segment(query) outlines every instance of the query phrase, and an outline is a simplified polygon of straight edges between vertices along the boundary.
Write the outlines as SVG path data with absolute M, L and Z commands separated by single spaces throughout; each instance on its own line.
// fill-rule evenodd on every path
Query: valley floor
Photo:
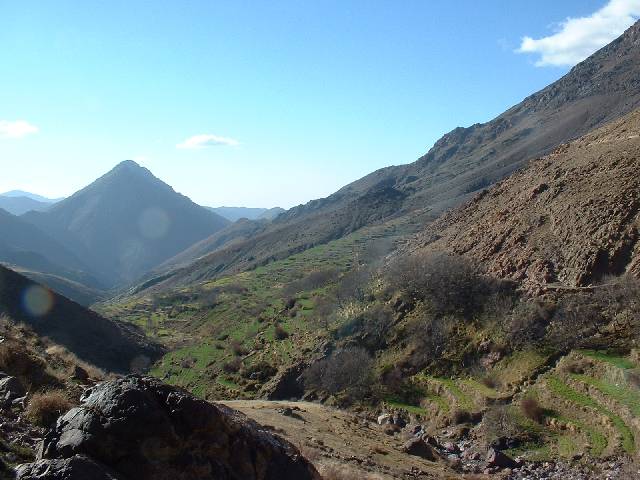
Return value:
M 450 469 L 443 463 L 430 462 L 416 456 L 409 456 L 401 450 L 406 440 L 403 434 L 393 435 L 385 434 L 385 429 L 367 417 L 313 403 L 257 400 L 238 400 L 221 402 L 230 407 L 238 410 L 267 428 L 284 437 L 298 447 L 316 466 L 327 477 L 337 470 L 342 476 L 337 478 L 354 479 L 381 480 L 407 478 L 422 478 L 455 479 L 463 477 Z

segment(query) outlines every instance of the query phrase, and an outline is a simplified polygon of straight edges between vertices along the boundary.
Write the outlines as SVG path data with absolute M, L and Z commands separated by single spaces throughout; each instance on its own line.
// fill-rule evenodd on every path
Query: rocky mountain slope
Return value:
M 640 165 L 640 109 L 571 143 L 559 147 L 550 154 L 533 162 L 526 168 L 479 195 L 466 205 L 445 215 L 429 226 L 416 239 L 411 248 L 423 247 L 466 255 L 480 262 L 492 275 L 516 281 L 535 294 L 549 287 L 582 287 L 601 281 L 607 275 L 618 275 L 628 272 L 640 275 Z
M 215 250 L 188 267 L 177 270 L 169 276 L 163 271 L 161 280 L 169 287 L 245 269 L 339 238 L 362 227 L 403 215 L 420 224 L 435 218 L 444 211 L 469 199 L 478 191 L 502 179 L 522 167 L 529 160 L 546 154 L 559 145 L 586 133 L 637 108 L 640 104 L 640 23 L 636 23 L 619 38 L 576 66 L 564 77 L 487 123 L 456 129 L 444 136 L 422 157 L 412 164 L 383 168 L 347 186 L 332 195 L 289 210 L 280 216 L 259 235 L 222 246 L 213 245 Z
M 63 346 L 83 360 L 109 371 L 128 372 L 133 367 L 143 368 L 164 352 L 159 346 L 146 340 L 144 336 L 131 326 L 123 325 L 108 319 L 71 301 L 8 269 L 0 266 L 0 312 L 32 327 L 37 334 L 48 337 Z
M 152 175 L 150 171 L 131 161 L 125 161 L 99 179 L 70 197 L 56 204 L 46 212 L 30 212 L 21 217 L 63 244 L 73 249 L 84 263 L 88 265 L 108 287 L 125 284 L 134 280 L 142 274 L 193 244 L 228 225 L 229 221 L 197 205 Z

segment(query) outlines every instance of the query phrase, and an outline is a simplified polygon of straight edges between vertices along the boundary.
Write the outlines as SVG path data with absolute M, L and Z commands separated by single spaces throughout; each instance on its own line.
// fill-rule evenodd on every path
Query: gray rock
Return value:
M 377 417 L 377 421 L 378 425 L 386 425 L 391 424 L 393 423 L 393 419 L 391 414 L 385 413 L 383 414 L 382 414 Z
M 0 404 L 2 405 L 9 406 L 12 401 L 25 395 L 26 393 L 25 389 L 17 378 L 10 376 L 8 376 L 0 379 Z
M 433 447 L 424 441 L 420 438 L 415 438 L 405 443 L 402 450 L 407 454 L 417 456 L 424 459 L 431 461 L 438 461 L 441 457 L 434 447 Z
M 87 391 L 82 399 L 82 405 L 67 412 L 44 438 L 39 459 L 55 460 L 84 455 L 96 462 L 114 470 L 120 478 L 128 480 L 201 480 L 214 478 L 218 480 L 319 480 L 319 475 L 294 446 L 267 431 L 243 415 L 229 408 L 200 400 L 177 388 L 166 385 L 155 379 L 136 376 L 130 376 L 103 383 Z M 37 478 L 57 480 L 57 477 L 42 476 Z
M 85 456 L 79 455 L 75 455 L 70 458 L 62 459 L 42 460 L 29 464 L 22 465 L 17 468 L 17 480 L 125 480 L 120 476 L 112 470 L 105 466 L 100 464 Z
M 500 451 L 493 448 L 490 448 L 487 454 L 486 462 L 489 468 L 495 467 L 500 468 L 515 468 L 519 466 L 517 462 L 507 455 Z

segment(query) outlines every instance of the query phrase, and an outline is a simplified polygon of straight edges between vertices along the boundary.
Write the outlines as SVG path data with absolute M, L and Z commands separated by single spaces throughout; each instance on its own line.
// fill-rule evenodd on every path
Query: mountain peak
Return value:
M 143 170 L 148 171 L 147 169 L 141 166 L 136 162 L 133 160 L 124 160 L 116 165 L 112 170 L 113 171 L 122 171 L 129 170 L 127 171 L 139 170 Z
M 152 179 L 160 183 L 163 183 L 153 175 L 153 173 L 148 169 L 140 165 L 136 162 L 132 160 L 124 160 L 116 165 L 112 170 L 105 174 L 103 178 L 108 179 L 136 178 L 147 179 Z

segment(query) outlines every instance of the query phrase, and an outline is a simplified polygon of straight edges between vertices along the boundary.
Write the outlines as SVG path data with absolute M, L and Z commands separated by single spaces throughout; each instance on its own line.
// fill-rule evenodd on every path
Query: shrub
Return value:
M 363 302 L 368 296 L 372 274 L 371 268 L 361 267 L 351 270 L 343 275 L 338 284 L 336 291 L 336 299 L 339 306 L 344 307 L 353 302 Z
M 274 338 L 277 340 L 283 340 L 289 337 L 289 333 L 279 324 L 277 324 L 274 329 Z
M 315 290 L 326 285 L 338 276 L 338 272 L 334 267 L 322 270 L 316 270 L 311 272 L 301 279 L 289 283 L 284 289 L 283 293 L 288 296 L 294 295 L 300 292 Z
M 466 423 L 470 423 L 472 420 L 472 416 L 470 412 L 466 410 L 462 409 L 457 409 L 452 413 L 451 418 L 453 424 L 458 425 Z
M 544 419 L 544 409 L 540 405 L 537 400 L 531 397 L 527 397 L 522 400 L 520 404 L 521 410 L 524 415 L 528 418 L 538 423 L 542 423 Z
M 234 339 L 230 341 L 230 347 L 233 353 L 238 356 L 242 356 L 247 354 L 248 353 L 246 349 L 239 340 L 235 339 Z
M 531 301 L 527 301 L 518 303 L 512 312 L 506 324 L 506 335 L 508 343 L 514 348 L 522 348 L 528 346 L 534 346 L 542 340 L 545 336 L 552 312 L 550 307 L 539 302 Z
M 640 373 L 633 371 L 627 371 L 626 374 L 626 378 L 628 385 L 636 389 L 640 389 Z
M 50 427 L 54 425 L 58 417 L 74 406 L 74 404 L 69 398 L 65 392 L 61 390 L 51 390 L 51 391 L 40 393 L 35 393 L 29 401 L 25 414 L 26 418 L 36 425 L 43 427 Z
M 338 338 L 355 337 L 358 343 L 369 350 L 377 350 L 385 347 L 389 329 L 393 320 L 391 311 L 383 306 L 375 305 L 346 323 L 338 330 L 337 334 Z
M 265 381 L 272 377 L 277 373 L 277 369 L 273 366 L 263 361 L 250 366 L 246 368 L 241 372 L 242 376 L 249 379 L 261 381 Z
M 222 368 L 227 373 L 237 373 L 240 369 L 242 365 L 242 362 L 240 358 L 236 357 L 231 360 L 225 363 Z
M 587 295 L 574 295 L 563 298 L 559 303 L 555 311 L 547 333 L 547 343 L 562 351 L 567 351 L 573 348 L 592 346 L 597 347 L 591 344 L 594 334 L 598 332 L 598 327 L 608 321 L 603 314 L 601 307 L 594 302 L 594 297 Z
M 440 252 L 423 252 L 408 256 L 401 257 L 391 264 L 386 274 L 386 279 L 391 287 L 416 299 L 428 301 L 437 313 L 458 313 L 469 316 L 479 310 L 492 292 L 492 283 L 478 273 L 477 269 L 471 261 L 463 257 L 451 255 Z
M 329 327 L 332 317 L 337 309 L 336 301 L 328 297 L 317 297 L 314 302 L 313 315 L 312 320 L 317 326 L 326 330 Z
M 584 359 L 580 359 L 576 360 L 571 360 L 565 361 L 561 364 L 560 369 L 563 372 L 569 374 L 584 374 L 585 372 L 591 364 L 590 362 Z
M 481 379 L 481 383 L 488 388 L 492 389 L 496 389 L 498 387 L 498 383 L 496 379 L 490 376 L 486 376 Z
M 482 433 L 481 438 L 483 438 L 485 443 L 484 447 L 492 447 L 500 449 L 514 448 L 523 443 L 534 439 L 533 433 L 529 430 L 525 430 L 516 420 L 515 416 L 510 413 L 510 407 L 503 405 L 497 405 L 489 408 L 484 415 L 481 429 Z
M 460 338 L 454 334 L 457 321 L 454 317 L 448 316 L 442 317 L 438 317 L 431 315 L 425 315 L 413 326 L 412 335 L 414 342 L 414 347 L 410 361 L 416 368 L 421 369 L 440 360 L 447 349 L 450 343 Z
M 371 382 L 372 360 L 366 351 L 359 347 L 349 347 L 335 352 L 328 358 L 319 361 L 311 365 L 304 373 L 304 381 L 307 386 L 323 390 L 331 394 L 345 392 L 356 398 L 361 398 L 367 394 Z

